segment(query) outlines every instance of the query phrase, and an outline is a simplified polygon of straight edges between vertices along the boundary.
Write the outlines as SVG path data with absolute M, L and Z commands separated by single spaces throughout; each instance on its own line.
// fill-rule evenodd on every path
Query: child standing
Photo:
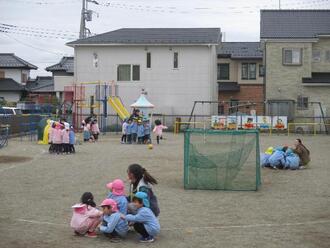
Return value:
M 50 145 L 49 149 L 49 153 L 54 153 L 55 151 L 55 145 L 53 143 L 53 132 L 56 126 L 55 122 L 53 121 L 51 121 L 51 125 L 49 131 L 49 143 Z
M 127 221 L 122 219 L 121 215 L 118 211 L 117 205 L 115 201 L 112 199 L 105 199 L 101 204 L 101 205 L 103 212 L 103 219 L 102 224 L 100 227 L 100 231 L 106 235 L 106 236 L 110 237 L 112 242 L 120 242 L 120 238 L 126 236 L 128 230 L 128 226 Z
M 62 131 L 62 140 L 63 152 L 67 154 L 69 154 L 70 148 L 70 140 L 69 135 L 70 131 L 69 124 L 65 124 L 64 130 L 63 128 Z
M 132 132 L 131 125 L 132 121 L 130 118 L 127 123 L 126 130 L 127 140 L 127 144 L 131 144 L 132 142 Z
M 138 144 L 143 144 L 144 136 L 144 125 L 143 125 L 141 120 L 138 120 L 137 135 L 138 140 Z
M 128 203 L 127 199 L 125 195 L 125 187 L 124 182 L 120 179 L 115 179 L 114 181 L 109 183 L 106 185 L 110 192 L 107 197 L 107 198 L 115 200 L 116 202 L 120 213 L 125 214 L 127 214 L 127 207 Z
M 56 122 L 55 127 L 52 132 L 52 136 L 53 136 L 52 140 L 54 145 L 54 151 L 56 154 L 60 154 L 62 151 L 62 137 L 61 124 Z
M 88 128 L 87 124 L 83 122 L 82 124 L 83 128 L 83 136 L 84 142 L 90 141 L 91 136 L 90 134 L 90 130 Z
M 98 123 L 96 119 L 94 119 L 91 124 L 91 132 L 93 136 L 95 141 L 99 140 L 98 139 L 99 133 L 100 135 L 100 131 Z
M 71 153 L 75 153 L 75 146 L 74 148 L 75 140 L 75 134 L 73 126 L 70 126 L 69 139 L 69 146 L 70 144 L 69 151 Z
M 125 144 L 127 141 L 127 126 L 128 124 L 126 119 L 125 119 L 122 124 L 122 131 L 121 144 Z
M 153 131 L 155 134 L 157 138 L 157 144 L 159 144 L 159 140 L 163 138 L 162 137 L 163 130 L 169 128 L 163 125 L 162 124 L 160 120 L 155 120 L 155 129 L 154 127 Z
M 85 192 L 82 196 L 81 198 L 81 202 L 72 206 L 73 210 L 73 215 L 71 220 L 71 224 L 70 224 L 74 231 L 76 235 L 85 235 L 92 238 L 97 237 L 97 235 L 95 231 L 97 227 L 101 222 L 101 220 L 102 212 L 96 209 L 96 204 L 95 204 L 93 195 L 89 192 Z
M 150 123 L 149 120 L 145 120 L 147 121 L 144 121 L 144 143 L 147 144 L 151 143 L 150 133 L 151 133 L 150 127 Z
M 132 141 L 132 142 L 136 143 L 137 139 L 137 133 L 138 129 L 137 120 L 138 119 L 134 118 L 131 124 Z
M 129 215 L 122 215 L 121 218 L 129 222 L 133 222 L 135 231 L 141 235 L 140 242 L 146 243 L 150 243 L 154 241 L 154 236 L 158 235 L 160 231 L 160 225 L 157 219 L 149 207 L 149 203 L 147 194 L 143 192 L 137 192 L 133 198 L 133 202 L 138 211 L 136 215 L 127 214 Z

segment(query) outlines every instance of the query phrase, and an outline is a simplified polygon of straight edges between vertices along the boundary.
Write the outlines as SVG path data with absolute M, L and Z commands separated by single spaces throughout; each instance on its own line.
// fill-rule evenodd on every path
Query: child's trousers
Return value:
M 130 144 L 132 143 L 132 134 L 128 134 L 127 137 L 127 143 Z
M 138 233 L 144 238 L 150 237 L 149 236 L 149 235 L 144 226 L 144 224 L 140 223 L 134 223 L 134 230 Z
M 121 142 L 124 143 L 128 142 L 127 141 L 127 135 L 125 134 L 123 134 L 121 138 Z

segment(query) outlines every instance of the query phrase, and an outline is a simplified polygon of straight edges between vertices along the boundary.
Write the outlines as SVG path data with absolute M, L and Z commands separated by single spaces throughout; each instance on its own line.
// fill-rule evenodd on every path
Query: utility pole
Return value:
M 86 27 L 86 22 L 92 21 L 92 17 L 93 13 L 97 13 L 95 11 L 91 10 L 88 9 L 88 2 L 93 3 L 97 5 L 99 4 L 97 1 L 93 0 L 82 0 L 82 1 L 81 20 L 80 25 L 79 39 L 83 39 L 86 38 L 91 35 L 91 31 Z

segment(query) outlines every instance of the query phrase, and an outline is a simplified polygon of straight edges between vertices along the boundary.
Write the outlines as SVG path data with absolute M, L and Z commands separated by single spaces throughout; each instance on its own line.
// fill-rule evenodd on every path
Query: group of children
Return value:
M 142 120 L 142 118 L 138 117 L 135 117 L 124 120 L 122 126 L 122 132 L 121 143 L 124 144 L 130 144 L 134 143 L 141 144 L 150 144 L 151 142 L 151 130 L 150 121 L 146 119 Z M 162 133 L 164 129 L 168 128 L 162 124 L 160 120 L 156 120 L 155 122 L 155 126 L 153 130 L 156 136 L 157 140 L 157 144 L 159 144 L 160 139 L 162 139 Z
M 49 130 L 48 138 L 50 146 L 49 148 L 49 152 L 55 154 L 70 154 L 75 153 L 75 146 L 74 148 L 75 140 L 75 133 L 73 127 L 68 123 L 64 121 L 66 120 L 62 120 L 57 122 L 55 121 L 51 121 L 50 124 L 51 126 Z
M 82 121 L 83 135 L 84 142 L 94 142 L 98 140 L 98 135 L 99 137 L 100 131 L 99 126 L 96 118 L 90 117 L 89 117 Z
M 310 153 L 308 149 L 303 145 L 300 139 L 296 139 L 295 144 L 291 148 L 287 146 L 279 146 L 275 148 L 271 147 L 267 148 L 266 152 L 261 154 L 261 167 L 267 167 L 275 169 L 290 169 L 292 170 L 301 169 L 309 163 L 310 159 Z
M 82 195 L 80 203 L 73 205 L 73 215 L 71 221 L 71 226 L 77 236 L 97 237 L 96 230 L 109 237 L 111 242 L 120 242 L 122 238 L 125 238 L 129 230 L 129 227 L 132 226 L 136 232 L 140 234 L 140 242 L 148 243 L 153 242 L 155 237 L 160 233 L 160 225 L 158 220 L 159 210 L 157 198 L 154 194 L 151 186 L 157 184 L 157 180 L 150 175 L 143 167 L 137 164 L 133 164 L 129 166 L 127 171 L 130 182 L 130 190 L 128 196 L 126 196 L 124 183 L 121 179 L 117 179 L 105 185 L 110 191 L 107 197 L 99 206 L 101 210 L 97 208 L 92 193 L 86 192 Z

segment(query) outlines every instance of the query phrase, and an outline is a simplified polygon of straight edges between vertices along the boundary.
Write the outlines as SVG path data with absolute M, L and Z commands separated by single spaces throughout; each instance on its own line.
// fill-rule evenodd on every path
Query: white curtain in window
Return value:
M 131 65 L 118 65 L 117 72 L 117 81 L 131 81 Z

